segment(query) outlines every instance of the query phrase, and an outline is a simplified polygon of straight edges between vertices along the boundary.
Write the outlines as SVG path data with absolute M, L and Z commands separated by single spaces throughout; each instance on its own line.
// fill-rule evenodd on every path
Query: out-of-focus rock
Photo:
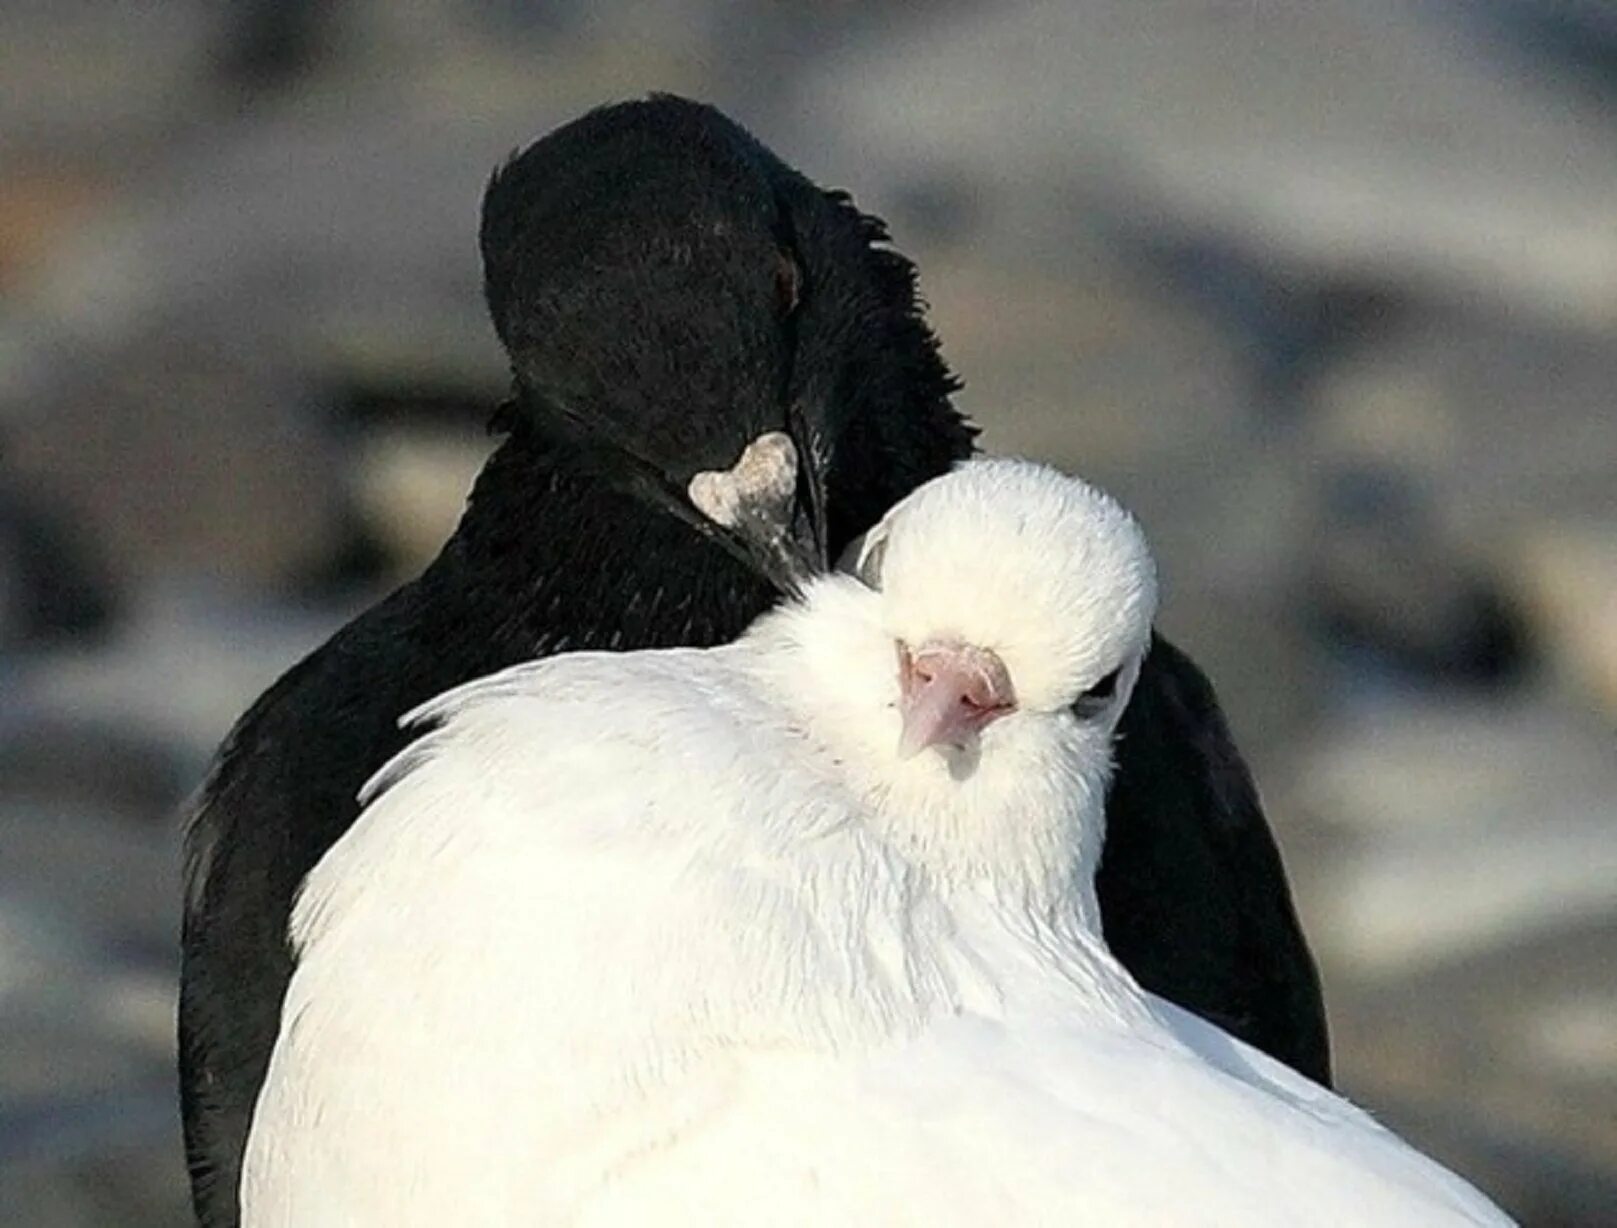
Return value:
M 1612 389 L 1617 386 L 1617 330 L 1545 327 L 1504 312 L 1434 309 L 1407 312 L 1381 343 L 1341 364 L 1318 383 L 1305 441 L 1315 458 L 1387 464 L 1409 474 L 1432 498 L 1439 529 L 1467 541 L 1490 566 L 1510 563 L 1495 553 L 1520 525 L 1617 509 L 1617 412 L 1612 412 Z
M 1342 364 L 1319 383 L 1301 441 L 1312 469 L 1324 475 L 1321 517 L 1314 590 L 1360 596 L 1357 621 L 1401 603 L 1434 631 L 1447 623 L 1451 644 L 1474 644 L 1468 658 L 1487 664 L 1518 628 L 1586 693 L 1609 705 L 1617 688 L 1617 615 L 1612 615 L 1610 530 L 1617 518 L 1617 414 L 1610 411 L 1617 384 L 1617 351 L 1608 332 L 1547 329 L 1492 312 L 1434 310 L 1408 316 L 1381 345 Z M 1355 477 L 1347 503 L 1331 495 L 1332 474 L 1386 474 L 1369 485 Z
M 1322 372 L 1380 340 L 1405 307 L 1397 293 L 1348 271 L 1319 272 L 1275 260 L 1267 252 L 1242 251 L 1230 242 L 1160 232 L 1133 216 L 1105 219 L 1101 224 L 1142 265 L 1159 273 L 1175 296 L 1195 305 L 1224 333 L 1246 367 L 1256 404 L 1269 417 L 1284 423 L 1307 405 L 1307 390 Z
M 1516 59 L 1467 23 L 1464 6 L 1414 6 L 1382 0 L 1227 5 L 1181 2 L 1141 5 L 1121 0 L 1025 0 L 1014 5 L 960 6 L 829 58 L 806 76 L 792 109 L 797 117 L 791 148 L 813 152 L 842 179 L 866 183 L 929 179 L 941 168 L 966 167 L 994 208 L 1011 197 L 1036 198 L 1065 213 L 1090 207 L 1151 220 L 1158 230 L 1213 237 L 1321 272 L 1348 270 L 1387 286 L 1418 286 L 1514 304 L 1551 318 L 1610 321 L 1617 316 L 1617 228 L 1608 202 L 1617 194 L 1617 152 L 1601 102 Z
M 1573 690 L 1591 697 L 1609 713 L 1617 714 L 1617 509 L 1612 516 L 1525 526 L 1508 546 L 1504 578 L 1519 595 L 1557 672 Z
M 172 1228 L 192 1222 L 189 1186 L 184 1174 L 178 1121 L 171 1122 L 155 1139 L 150 1131 L 134 1144 L 117 1135 L 92 1134 L 70 1155 L 21 1160 L 0 1167 L 0 1201 L 17 1223 L 37 1228 L 80 1228 L 84 1225 L 117 1225 L 121 1228 Z M 153 1111 L 159 1095 L 155 1088 L 134 1107 L 108 1108 L 93 1124 L 117 1125 Z M 117 1119 L 106 1121 L 116 1111 Z
M 1493 22 L 1494 31 L 1513 54 L 1546 60 L 1559 69 L 1570 69 L 1569 77 L 1610 95 L 1617 85 L 1617 7 L 1608 0 L 1469 0 L 1468 10 Z
M 5 172 L 0 175 L 0 294 L 17 294 L 46 262 L 58 241 L 90 210 L 107 197 L 108 187 L 91 168 L 66 165 L 58 152 L 54 158 L 45 150 L 26 154 L 15 154 L 0 163 Z
M 227 129 L 228 139 L 175 144 L 145 165 L 123 194 L 58 248 L 22 305 L 33 321 L 33 348 L 72 353 L 81 368 L 150 334 L 156 321 L 170 334 L 253 338 L 257 349 L 296 356 L 302 369 L 319 372 L 332 350 L 378 344 L 429 366 L 503 375 L 507 366 L 484 316 L 476 238 L 479 197 L 490 174 L 511 152 L 582 110 L 642 86 L 613 83 L 609 65 L 595 79 L 571 71 L 537 72 L 516 53 L 460 64 L 455 83 L 472 92 L 459 95 L 432 76 L 445 48 L 422 46 L 420 75 L 398 64 L 331 85 L 341 99 L 315 91 L 286 106 L 248 114 Z M 368 50 L 384 62 L 400 48 L 383 45 Z
M 14 407 L 8 431 L 10 463 L 25 481 L 75 517 L 126 584 L 177 572 L 273 588 L 330 548 L 341 498 L 340 478 L 329 442 L 309 412 L 307 389 L 262 337 L 201 329 L 184 338 L 154 328 L 82 377 L 65 379 L 57 392 Z
M 110 806 L 81 807 L 71 799 L 27 800 L 9 797 L 0 802 L 0 828 L 4 833 L 6 856 L 0 875 L 5 915 L 12 920 L 5 943 L 10 961 L 22 957 L 23 978 L 60 995 L 74 995 L 96 980 L 115 988 L 147 972 L 166 975 L 172 962 L 178 915 L 177 864 L 178 826 L 131 823 Z M 160 1057 L 172 1044 L 163 1028 L 153 1027 L 151 1014 L 138 1016 L 120 1013 L 117 1027 L 128 1025 L 130 1041 L 151 1045 Z M 63 974 L 67 966 L 78 967 L 83 977 L 77 982 Z M 173 892 L 155 889 L 164 880 L 176 884 Z
M 12 711 L 0 715 L 0 806 L 66 804 L 83 812 L 123 816 L 146 823 L 171 824 L 185 791 L 195 782 L 189 778 L 195 762 L 143 729 L 126 722 L 87 721 L 64 715 L 41 716 Z
M 1329 964 L 1362 978 L 1410 975 L 1500 943 L 1513 942 L 1591 917 L 1617 916 L 1617 764 L 1608 729 L 1547 702 L 1493 697 L 1462 702 L 1453 698 L 1395 701 L 1387 695 L 1319 731 L 1315 750 L 1301 758 L 1286 798 L 1294 805 L 1347 834 L 1350 850 L 1329 869 L 1329 881 L 1310 883 L 1308 894 L 1316 943 Z
M 1525 638 L 1520 618 L 1492 577 L 1462 544 L 1443 532 L 1429 494 L 1391 465 L 1339 463 L 1322 476 L 1316 496 L 1313 531 L 1303 561 L 1304 600 L 1312 618 L 1327 636 L 1356 651 L 1369 652 L 1395 668 L 1435 683 L 1498 683 L 1517 674 L 1524 664 Z
M 178 145 L 134 179 L 134 187 L 59 242 L 0 333 L 0 420 L 7 421 L 12 464 L 87 522 L 125 576 L 188 572 L 290 591 L 345 553 L 349 505 L 337 455 L 320 413 L 319 391 L 343 380 L 357 363 L 386 368 L 389 379 L 498 383 L 506 377 L 506 363 L 484 316 L 475 238 L 478 194 L 494 165 L 546 126 L 571 116 L 532 86 L 493 106 L 401 106 L 397 94 L 375 86 L 336 112 L 278 109 L 240 121 L 228 142 Z
M 68 0 L 60 3 L 7 5 L 5 38 L 0 39 L 0 111 L 7 119 L 0 131 L 0 164 L 21 146 L 121 160 L 132 147 L 143 147 L 182 119 L 194 86 L 205 78 L 214 7 L 197 0 L 167 0 L 159 6 L 117 6 Z
M 172 584 L 152 589 L 131 613 L 119 636 L 105 645 L 64 650 L 27 676 L 26 698 L 19 701 L 20 715 L 33 722 L 67 719 L 112 727 L 127 724 L 167 747 L 187 765 L 191 783 L 198 779 L 206 759 L 252 700 L 356 612 L 361 599 L 350 593 L 347 603 L 310 606 L 245 602 L 237 595 Z
M 0 1200 L 8 1222 L 48 1225 L 103 1223 L 150 1225 L 182 1223 L 184 1173 L 172 1079 L 176 893 L 157 889 L 179 878 L 173 830 L 127 824 L 93 809 L 27 802 L 7 795 L 0 804 L 0 993 Z
M 216 52 L 219 86 L 239 91 L 246 96 L 286 88 L 313 69 L 329 51 L 333 39 L 332 16 L 339 7 L 314 0 L 237 0 L 221 7 L 228 18 Z
M 116 587 L 100 560 L 58 510 L 51 510 L 0 485 L 0 652 L 13 652 L 103 633 L 114 620 L 119 600 Z

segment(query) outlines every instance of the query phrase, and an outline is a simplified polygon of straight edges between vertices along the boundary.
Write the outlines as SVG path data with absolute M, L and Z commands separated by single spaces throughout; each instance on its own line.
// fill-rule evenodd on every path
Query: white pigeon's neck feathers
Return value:
M 1149 640 L 1156 599 L 1154 567 L 1139 527 L 1110 497 L 1056 471 L 1023 462 L 977 461 L 922 487 L 892 511 L 864 543 L 857 579 L 841 576 L 819 580 L 795 603 L 760 622 L 748 635 L 772 693 L 795 714 L 869 808 L 875 832 L 949 890 L 970 887 L 1025 904 L 1041 915 L 1072 917 L 1098 937 L 1099 919 L 1092 886 L 1104 832 L 1104 799 L 1111 766 L 1111 738 Z M 897 646 L 948 638 L 994 651 L 1007 666 L 1019 705 L 962 751 L 936 749 L 901 759 Z M 1085 689 L 1122 668 L 1112 697 L 1089 711 L 1071 710 Z
M 881 597 L 850 576 L 815 581 L 801 601 L 757 623 L 744 642 L 763 650 L 749 656 L 775 700 L 788 708 L 845 786 L 860 799 L 873 834 L 890 844 L 901 857 L 929 875 L 943 895 L 982 889 L 1042 914 L 1064 914 L 1073 909 L 1099 933 L 1091 889 L 1102 840 L 1107 747 L 1104 738 L 1087 744 L 1077 723 L 1011 714 L 983 733 L 979 754 L 946 756 L 935 750 L 901 761 L 898 671 L 892 633 L 883 625 Z

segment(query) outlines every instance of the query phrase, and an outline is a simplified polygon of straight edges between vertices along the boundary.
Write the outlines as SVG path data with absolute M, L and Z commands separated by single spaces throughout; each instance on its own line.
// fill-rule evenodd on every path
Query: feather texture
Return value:
M 1148 640 L 1155 591 L 1143 538 L 1115 505 L 1050 470 L 1003 462 L 968 465 L 901 504 L 882 575 L 827 577 L 726 648 L 564 656 L 517 667 L 453 690 L 412 714 L 428 731 L 367 785 L 361 817 L 306 879 L 291 920 L 297 964 L 247 1151 L 242 1204 L 250 1228 L 468 1223 L 613 1225 L 1038 1224 L 1422 1225 L 1508 1223 L 1484 1198 L 1331 1093 L 1142 989 L 1105 948 L 1094 894 L 1111 738 Z M 995 617 L 993 589 L 975 585 L 974 626 L 997 634 L 1036 700 L 984 729 L 974 754 L 898 760 L 894 626 L 947 628 L 955 598 L 914 560 L 947 548 L 963 491 L 977 532 L 1002 535 L 978 560 L 979 582 L 1008 566 L 1032 572 Z M 1073 712 L 1070 698 L 1119 665 L 1129 673 L 1102 715 Z M 1079 572 L 1089 577 L 1086 613 L 1026 598 L 1063 593 Z

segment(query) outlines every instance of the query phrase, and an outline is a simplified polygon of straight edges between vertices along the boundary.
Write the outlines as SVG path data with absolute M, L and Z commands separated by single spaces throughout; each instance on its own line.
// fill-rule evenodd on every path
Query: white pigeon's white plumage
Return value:
M 1326 1090 L 1141 989 L 1104 949 L 1093 891 L 1112 734 L 1148 643 L 1155 602 L 1154 568 L 1137 526 L 1114 502 L 1073 479 L 1025 462 L 974 462 L 911 495 L 865 541 L 857 576 L 828 577 L 723 649 L 562 656 L 512 669 L 445 694 L 415 716 L 434 727 L 372 782 L 361 818 L 308 877 L 292 920 L 298 961 L 248 1147 L 243 1192 L 247 1228 L 370 1225 L 927 1225 L 1438 1225 L 1508 1223 L 1483 1197 Z M 1017 706 L 969 739 L 900 759 L 900 645 L 962 642 L 997 655 L 1015 688 Z

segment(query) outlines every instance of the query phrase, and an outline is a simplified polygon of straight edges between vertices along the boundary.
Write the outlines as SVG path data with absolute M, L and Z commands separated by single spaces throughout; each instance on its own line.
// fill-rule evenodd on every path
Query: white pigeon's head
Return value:
M 1150 644 L 1157 594 L 1154 563 L 1138 524 L 1112 497 L 1046 466 L 1018 460 L 974 460 L 912 492 L 852 549 L 851 575 L 825 576 L 754 629 L 752 658 L 833 773 L 860 797 L 873 830 L 918 864 L 950 881 L 985 881 L 1050 900 L 1053 893 L 1085 892 L 1099 860 L 1115 730 Z
M 926 752 L 973 752 L 992 726 L 1011 715 L 1033 718 L 1056 716 L 1095 726 L 1110 736 L 1132 689 L 1149 642 L 1157 601 L 1155 566 L 1142 531 L 1130 514 L 1107 494 L 1049 467 L 1016 459 L 974 460 L 914 491 L 864 538 L 853 567 L 865 584 L 881 593 L 881 621 L 893 640 L 902 730 L 897 752 L 902 759 Z

